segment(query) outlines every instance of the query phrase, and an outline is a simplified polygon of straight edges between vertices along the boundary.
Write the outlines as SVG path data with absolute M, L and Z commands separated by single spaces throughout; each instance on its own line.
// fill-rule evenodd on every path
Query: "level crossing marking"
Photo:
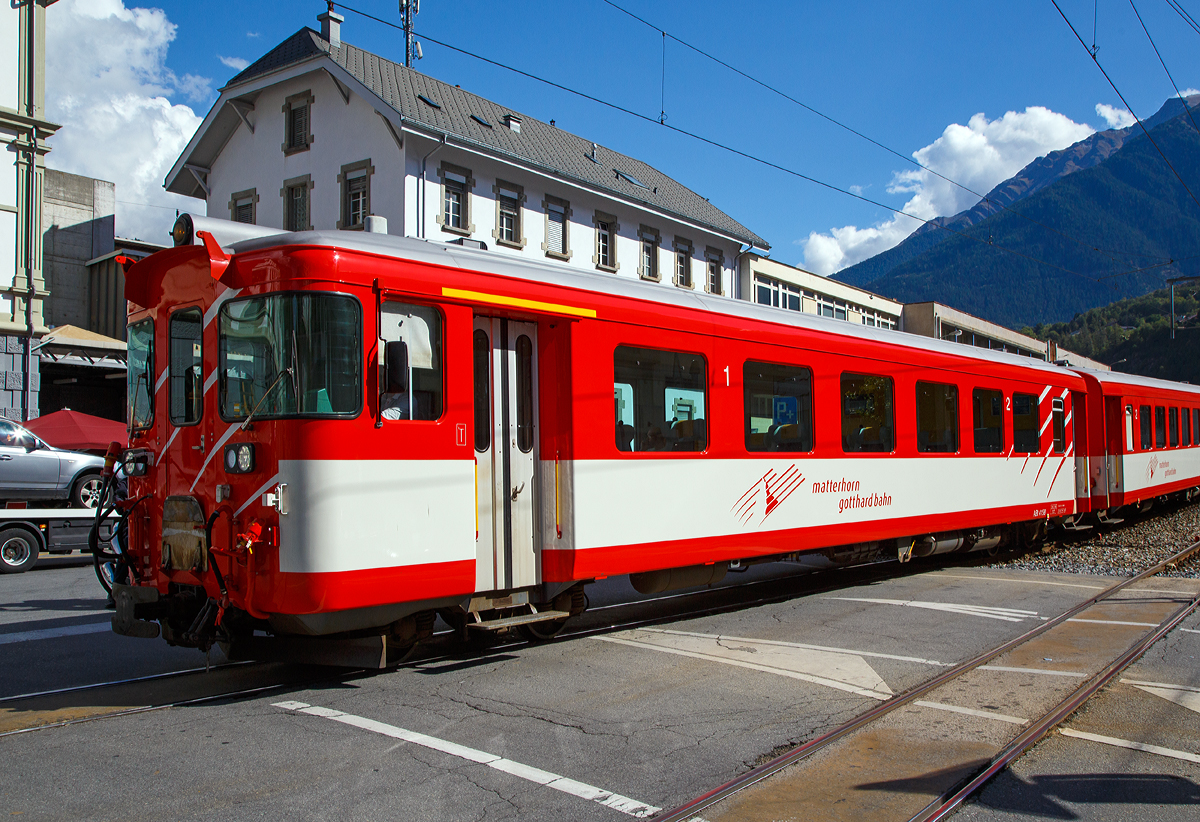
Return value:
M 1103 586 L 1098 586 L 1037 580 L 1029 580 L 998 577 L 974 576 L 940 573 L 932 575 L 936 578 L 942 578 L 974 580 L 993 582 L 1006 582 L 1024 584 L 1081 588 L 1091 590 L 1103 590 Z
M 1025 725 L 1030 720 L 990 711 L 985 711 L 941 703 L 919 700 L 912 704 L 928 708 L 1000 721 L 1012 724 Z
M 1200 755 L 1149 744 L 1089 733 L 1062 727 L 1059 731 L 1064 736 L 1086 740 L 1118 747 L 1135 750 L 1195 763 L 1200 763 Z
M 25 631 L 0 634 L 0 645 L 63 637 L 107 632 L 112 630 L 111 619 L 107 619 L 103 622 L 91 623 Z
M 1077 618 L 1069 618 L 1066 622 L 1114 625 L 1140 627 L 1158 627 L 1158 623 L 1147 623 L 1127 621 L 1110 620 Z
M 828 599 L 921 608 L 956 613 L 1012 622 L 1038 618 L 1037 612 L 1024 610 L 964 604 L 869 598 L 837 597 L 825 597 Z
M 1184 632 L 1200 634 L 1200 630 L 1194 629 L 1180 628 L 1179 630 Z
M 1196 713 L 1200 713 L 1200 688 L 1184 686 L 1124 679 L 1120 679 L 1121 683 L 1128 684 L 1143 691 L 1162 698 Z
M 750 640 L 738 640 L 734 638 L 655 634 L 638 628 L 592 639 L 733 666 L 791 678 L 883 701 L 893 697 L 891 689 L 861 657 L 845 654 L 793 648 Z
M 659 812 L 660 808 L 556 774 L 462 745 L 366 718 L 301 702 L 287 701 L 273 704 L 274 707 L 307 715 L 324 718 L 384 736 L 404 741 L 490 767 L 517 777 L 584 799 L 589 800 L 637 818 L 647 818 Z
M 653 628 L 640 628 L 643 632 L 685 636 L 700 637 L 710 639 L 718 639 L 730 642 L 742 642 L 807 650 L 824 651 L 837 654 L 880 658 L 899 661 L 904 661 L 942 667 L 952 667 L 954 663 L 948 663 L 916 657 L 898 655 L 876 652 L 846 649 L 833 647 L 773 640 L 743 638 L 724 635 Z
M 1027 668 L 1004 666 L 984 665 L 976 669 L 990 671 L 1042 675 L 1081 678 L 1087 675 L 1083 673 L 1053 670 L 1051 669 Z

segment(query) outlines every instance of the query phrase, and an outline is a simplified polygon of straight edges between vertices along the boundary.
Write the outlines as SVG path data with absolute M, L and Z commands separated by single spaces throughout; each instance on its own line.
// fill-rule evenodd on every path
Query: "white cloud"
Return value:
M 203 212 L 204 202 L 164 192 L 162 180 L 202 120 L 190 106 L 171 102 L 172 95 L 196 104 L 208 101 L 213 95 L 210 79 L 191 75 L 177 76 L 164 65 L 168 48 L 177 30 L 160 9 L 125 8 L 123 0 L 63 0 L 47 10 L 47 106 L 49 119 L 63 126 L 51 140 L 47 163 L 51 167 L 116 183 L 116 234 L 166 243 L 176 208 Z
M 1105 120 L 1110 129 L 1122 129 L 1133 125 L 1136 121 L 1134 117 L 1129 111 L 1105 104 L 1101 103 L 1095 106 L 1096 113 Z
M 1188 88 L 1179 92 L 1179 96 L 1185 98 L 1200 94 L 1200 90 L 1193 88 Z
M 240 72 L 246 68 L 249 64 L 249 61 L 242 58 L 234 57 L 229 57 L 218 55 L 219 60 L 223 64 Z
M 935 171 L 982 195 L 1033 160 L 1051 151 L 1064 148 L 1092 134 L 1095 129 L 1037 105 L 1022 112 L 1011 111 L 992 121 L 980 112 L 964 125 L 951 123 L 937 140 L 912 154 L 925 168 L 895 172 L 886 192 L 911 195 L 900 210 L 924 220 L 955 214 L 976 204 L 981 198 L 930 172 Z M 804 246 L 805 268 L 826 276 L 895 246 L 921 224 L 916 218 L 898 215 L 870 227 L 843 226 L 824 233 L 812 232 L 807 238 L 795 241 Z

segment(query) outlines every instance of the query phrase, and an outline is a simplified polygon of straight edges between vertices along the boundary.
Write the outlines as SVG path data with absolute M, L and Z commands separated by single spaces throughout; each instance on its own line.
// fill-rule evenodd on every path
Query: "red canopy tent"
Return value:
M 111 441 L 117 441 L 124 445 L 128 442 L 125 423 L 97 417 L 68 409 L 63 409 L 30 421 L 24 426 L 55 447 L 72 450 L 87 451 L 106 451 Z

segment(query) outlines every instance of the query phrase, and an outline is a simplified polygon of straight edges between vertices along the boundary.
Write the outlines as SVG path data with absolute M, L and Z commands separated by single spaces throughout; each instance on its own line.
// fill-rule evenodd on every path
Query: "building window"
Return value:
M 290 96 L 286 99 L 282 109 L 285 122 L 285 136 L 281 149 L 287 154 L 308 150 L 314 140 L 311 131 L 311 105 L 314 99 L 310 91 L 304 91 L 299 94 Z
M 284 185 L 280 192 L 284 202 L 284 229 L 290 231 L 312 230 L 313 227 L 310 220 L 310 193 L 313 188 L 313 184 L 310 175 L 285 180 Z
M 745 446 L 748 451 L 810 452 L 813 448 L 811 370 L 802 367 L 747 361 L 743 367 Z
M 792 285 L 759 275 L 755 275 L 755 285 L 754 294 L 755 302 L 765 305 L 784 308 L 795 311 L 801 311 L 801 291 Z
M 674 241 L 674 282 L 676 286 L 687 288 L 693 288 L 691 268 L 692 244 L 684 238 L 676 237 Z
M 722 276 L 724 260 L 723 253 L 718 249 L 707 247 L 705 253 L 706 275 L 706 289 L 710 294 L 723 295 L 723 287 Z
M 675 451 L 692 452 L 703 451 L 707 447 L 706 398 L 706 360 L 698 354 L 619 346 L 614 351 L 614 397 L 616 446 L 619 451 Z
M 498 244 L 519 249 L 524 247 L 525 241 L 523 236 L 522 209 L 525 198 L 522 187 L 498 180 L 492 191 L 496 194 L 497 217 L 493 237 Z
M 446 163 L 442 163 L 437 172 L 442 186 L 442 209 L 435 218 L 443 231 L 468 236 L 474 232 L 474 226 L 470 221 L 470 193 L 475 183 L 469 170 Z
M 638 274 L 643 279 L 658 281 L 661 279 L 658 266 L 658 253 L 661 242 L 661 235 L 657 230 L 643 225 L 639 230 L 639 238 L 641 246 Z
M 976 453 L 1002 453 L 1004 449 L 1003 434 L 1003 394 L 1000 390 L 975 389 L 972 396 L 973 404 L 974 449 Z
M 250 224 L 256 224 L 256 205 L 259 199 L 254 188 L 233 193 L 229 202 L 230 217 L 232 221 Z
M 366 217 L 371 214 L 370 201 L 370 178 L 374 171 L 370 159 L 367 159 L 342 166 L 337 179 L 341 189 L 341 218 L 337 225 L 338 229 L 364 229 Z
M 593 262 L 598 269 L 610 272 L 615 272 L 620 268 L 616 258 L 616 248 L 617 236 L 620 227 L 615 216 L 601 212 L 594 212 L 593 223 L 595 227 L 595 253 L 593 257 Z
M 931 383 L 917 381 L 916 388 L 917 450 L 923 453 L 954 453 L 958 451 L 958 416 L 957 387 L 953 385 Z
M 542 246 L 543 251 L 550 257 L 562 260 L 569 260 L 571 256 L 569 244 L 569 231 L 571 210 L 567 201 L 547 194 L 542 204 L 546 214 L 545 231 L 545 241 Z
M 1034 454 L 1040 452 L 1040 435 L 1038 398 L 1036 395 L 1013 393 L 1013 453 Z
M 848 373 L 842 373 L 841 378 L 842 422 L 843 451 L 847 453 L 878 452 L 891 452 L 894 447 L 893 383 L 890 377 Z

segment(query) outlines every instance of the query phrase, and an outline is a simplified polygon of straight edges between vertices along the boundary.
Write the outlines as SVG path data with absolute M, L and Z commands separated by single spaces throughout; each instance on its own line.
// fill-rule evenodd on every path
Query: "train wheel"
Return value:
M 35 565 L 38 558 L 40 547 L 37 540 L 33 535 L 21 528 L 11 527 L 0 530 L 0 573 L 19 573 L 29 570 Z
M 534 642 L 543 642 L 551 640 L 558 636 L 567 624 L 569 617 L 558 620 L 525 624 L 518 627 L 521 633 L 526 639 Z

